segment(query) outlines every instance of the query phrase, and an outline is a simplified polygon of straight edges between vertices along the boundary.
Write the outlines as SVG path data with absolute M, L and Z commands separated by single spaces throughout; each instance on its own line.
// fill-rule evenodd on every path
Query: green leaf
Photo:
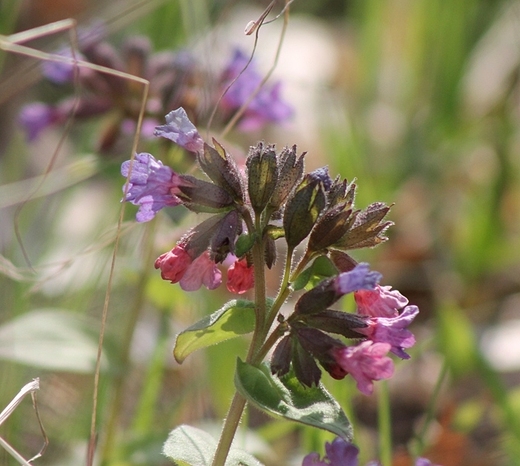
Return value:
M 24 314 L 6 323 L 0 327 L 0 358 L 49 370 L 82 373 L 92 373 L 95 368 L 98 346 L 92 322 L 70 311 L 58 309 L 37 309 Z M 103 355 L 102 362 L 105 368 L 107 361 Z
M 312 264 L 301 273 L 293 283 L 293 289 L 296 291 L 300 290 L 306 287 L 309 289 L 315 286 L 324 279 L 338 274 L 338 270 L 327 256 L 320 256 L 314 260 Z
M 209 434 L 202 430 L 188 425 L 181 425 L 170 432 L 169 436 L 163 446 L 163 454 L 172 460 L 179 466 L 211 466 L 213 457 L 217 444 L 216 440 Z M 261 463 L 245 451 L 232 447 L 226 460 L 225 466 L 261 466 Z
M 201 320 L 179 334 L 176 341 L 173 354 L 178 363 L 182 363 L 188 355 L 195 351 L 253 331 L 255 323 L 254 303 L 246 300 L 232 300 L 225 304 L 222 308 Z
M 292 371 L 281 378 L 272 375 L 267 364 L 263 364 L 259 367 L 253 366 L 238 359 L 235 383 L 238 391 L 251 403 L 267 413 L 311 426 L 326 430 L 351 442 L 353 435 L 353 430 L 350 422 L 335 399 L 331 396 L 321 384 L 310 388 L 303 386 L 297 379 Z

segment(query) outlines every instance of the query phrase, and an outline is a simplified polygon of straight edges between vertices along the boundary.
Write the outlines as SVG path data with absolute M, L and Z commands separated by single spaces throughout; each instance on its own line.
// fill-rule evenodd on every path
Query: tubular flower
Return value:
M 179 283 L 181 287 L 184 291 L 196 291 L 203 285 L 208 289 L 212 290 L 220 286 L 222 279 L 222 275 L 215 262 L 211 260 L 207 251 L 202 254 L 189 265 Z
M 165 118 L 166 120 L 166 124 L 155 128 L 154 135 L 166 138 L 174 142 L 180 146 L 191 152 L 198 152 L 203 150 L 204 146 L 204 142 L 193 123 L 189 119 L 185 110 L 181 107 L 167 114 Z
M 254 287 L 254 270 L 253 266 L 248 266 L 246 259 L 236 260 L 228 269 L 227 289 L 231 292 L 237 294 L 242 294 Z
M 356 380 L 358 389 L 366 395 L 370 395 L 373 391 L 373 381 L 375 381 L 389 378 L 393 375 L 394 369 L 393 361 L 386 355 L 391 348 L 391 345 L 387 343 L 374 343 L 370 341 L 364 341 L 358 345 L 332 349 L 332 352 L 338 364 L 344 372 L 343 376 L 349 373 Z
M 182 182 L 181 177 L 170 168 L 163 165 L 161 161 L 156 160 L 151 154 L 145 153 L 136 154 L 133 164 L 130 176 L 129 182 L 124 185 L 123 190 L 126 194 L 124 201 L 128 201 L 135 205 L 139 205 L 139 209 L 135 219 L 139 222 L 145 222 L 153 219 L 157 212 L 165 206 L 177 206 L 182 202 L 174 193 Z M 127 178 L 130 171 L 130 165 L 131 161 L 125 161 L 121 167 L 121 174 Z
M 171 281 L 171 283 L 177 283 L 182 279 L 188 268 L 192 263 L 192 259 L 187 251 L 183 247 L 178 245 L 170 251 L 161 255 L 155 262 L 155 268 L 161 270 L 161 275 L 162 279 Z
M 372 317 L 367 320 L 368 326 L 356 329 L 357 332 L 365 335 L 374 342 L 387 343 L 391 345 L 391 352 L 403 359 L 408 359 L 411 357 L 403 350 L 412 347 L 415 343 L 415 337 L 407 328 L 419 312 L 418 306 L 407 306 L 398 317 L 384 318 L 386 317 Z
M 359 314 L 374 317 L 395 317 L 399 314 L 398 310 L 401 309 L 408 304 L 408 299 L 397 290 L 392 290 L 390 286 L 382 286 L 376 285 L 373 290 L 359 290 L 354 293 L 354 297 L 358 307 L 357 311 Z

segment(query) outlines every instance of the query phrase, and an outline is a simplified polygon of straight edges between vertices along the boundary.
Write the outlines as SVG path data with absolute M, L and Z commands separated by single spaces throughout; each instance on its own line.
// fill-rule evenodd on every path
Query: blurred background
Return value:
M 372 250 L 352 254 L 358 260 L 367 260 L 385 276 L 382 283 L 398 289 L 422 310 L 412 329 L 418 339 L 410 361 L 398 362 L 396 374 L 390 381 L 395 466 L 411 464 L 410 455 L 419 448 L 434 462 L 446 466 L 520 465 L 520 2 L 505 0 L 322 0 L 295 0 L 290 6 L 289 21 L 272 81 L 280 81 L 283 99 L 294 108 L 292 119 L 245 132 L 236 127 L 221 136 L 227 118 L 218 112 L 210 124 L 209 116 L 222 90 L 217 77 L 237 47 L 251 55 L 255 37 L 243 35 L 247 23 L 259 17 L 269 2 L 232 0 L 116 1 L 1 0 L 0 7 L 0 317 L 0 410 L 34 377 L 41 378 L 37 406 L 51 444 L 37 465 L 84 465 L 92 413 L 95 361 L 116 235 L 119 239 L 102 358 L 98 412 L 98 459 L 103 465 L 170 465 L 161 454 L 161 445 L 174 427 L 185 422 L 218 433 L 234 390 L 232 381 L 236 355 L 244 355 L 248 342 L 236 339 L 193 355 L 180 367 L 171 355 L 175 334 L 232 298 L 224 287 L 189 294 L 161 280 L 152 264 L 197 220 L 193 214 L 161 213 L 152 223 L 136 224 L 134 206 L 127 206 L 121 230 L 117 229 L 123 180 L 119 173 L 120 163 L 130 157 L 133 133 L 113 108 L 99 114 L 90 113 L 43 126 L 33 138 L 20 118 L 23 107 L 35 101 L 54 106 L 67 99 L 90 98 L 86 86 L 71 82 L 60 85 L 45 78 L 45 57 L 28 58 L 8 49 L 9 35 L 33 29 L 24 46 L 52 53 L 68 44 L 68 31 L 52 31 L 48 24 L 67 18 L 76 18 L 80 29 L 103 23 L 103 39 L 122 54 L 130 37 L 148 37 L 149 54 L 167 52 L 179 57 L 174 100 L 185 105 L 204 136 L 214 135 L 240 160 L 259 139 L 307 152 L 307 171 L 328 164 L 331 175 L 358 180 L 357 206 L 362 208 L 375 200 L 393 204 L 388 242 Z M 323 442 L 332 436 L 268 417 L 250 410 L 239 442 L 268 465 L 296 465 L 311 450 L 323 452 Z M 377 407 L 375 398 L 357 394 L 352 383 L 332 381 L 325 373 L 323 382 L 343 405 L 353 423 L 362 463 L 377 458 Z M 0 427 L 0 435 L 28 459 L 39 451 L 43 441 L 29 396 Z M 265 75 L 274 63 L 283 25 L 283 17 L 261 27 L 255 53 L 256 66 Z M 188 155 L 143 135 L 138 146 L 179 170 L 192 170 L 193 162 Z M 127 82 L 123 97 L 138 100 L 142 88 Z M 0 448 L 0 465 L 19 464 Z M 274 269 L 269 277 L 274 295 L 280 272 Z M 107 61 L 133 73 L 132 62 Z M 277 2 L 268 20 L 282 12 L 283 2 Z M 417 437 L 424 433 L 425 444 L 418 446 Z M 344 308 L 352 310 L 352 302 L 345 299 Z

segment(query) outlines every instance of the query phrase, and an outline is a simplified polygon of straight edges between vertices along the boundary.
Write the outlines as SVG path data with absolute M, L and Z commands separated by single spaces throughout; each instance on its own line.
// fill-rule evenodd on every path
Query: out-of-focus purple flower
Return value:
M 30 142 L 35 140 L 43 130 L 52 125 L 60 120 L 61 116 L 60 114 L 53 106 L 45 104 L 41 102 L 34 102 L 24 106 L 19 115 L 19 121 L 26 133 L 28 141 Z
M 227 289 L 231 292 L 237 294 L 243 294 L 254 286 L 254 270 L 253 266 L 248 266 L 246 258 L 234 262 L 228 269 Z
M 185 110 L 181 107 L 167 114 L 166 119 L 167 124 L 156 127 L 154 135 L 166 138 L 174 142 L 180 146 L 191 152 L 198 152 L 203 150 L 204 142 L 193 123 L 189 119 Z
M 420 457 L 416 459 L 415 466 L 441 466 L 433 463 L 429 460 L 426 458 Z
M 325 445 L 326 454 L 322 461 L 317 453 L 311 453 L 304 458 L 302 466 L 358 466 L 358 459 L 359 449 L 354 445 L 339 437 L 338 437 L 331 443 L 327 442 Z
M 408 304 L 408 299 L 401 294 L 398 290 L 392 290 L 390 286 L 382 286 L 376 285 L 373 290 L 359 290 L 354 293 L 355 300 L 358 307 L 358 313 L 364 315 L 374 317 L 394 317 L 399 314 L 398 310 L 401 309 Z
M 74 73 L 74 65 L 73 63 L 58 61 L 45 61 L 42 65 L 42 73 L 51 82 L 62 85 L 73 81 Z M 74 59 L 78 61 L 84 61 L 85 59 L 84 55 L 77 51 L 73 54 L 71 48 L 66 48 L 57 52 L 57 55 L 73 60 Z
M 179 185 L 183 182 L 180 176 L 170 168 L 163 165 L 161 161 L 156 160 L 151 154 L 145 153 L 139 153 L 134 159 L 129 182 L 124 185 L 123 190 L 126 194 L 124 200 L 140 207 L 135 218 L 139 222 L 145 222 L 151 220 L 159 210 L 166 206 L 178 206 L 182 201 L 174 194 Z M 131 161 L 124 161 L 121 167 L 121 174 L 126 177 L 129 175 Z
M 393 361 L 386 355 L 391 348 L 391 345 L 387 343 L 374 343 L 371 341 L 365 341 L 355 346 L 342 347 L 333 349 L 332 353 L 337 362 L 346 375 L 348 373 L 356 380 L 358 389 L 366 395 L 370 395 L 373 391 L 373 381 L 375 381 L 389 378 L 393 375 L 394 367 Z
M 373 317 L 367 320 L 368 327 L 356 329 L 357 332 L 365 335 L 374 342 L 387 343 L 391 345 L 391 352 L 403 359 L 408 359 L 411 357 L 403 350 L 412 347 L 415 343 L 415 337 L 407 328 L 419 312 L 418 306 L 407 306 L 398 317 L 384 318 L 386 317 Z
M 223 97 L 220 103 L 224 110 L 231 113 L 242 107 L 256 90 L 263 78 L 256 68 L 253 61 L 245 68 L 250 58 L 237 48 L 234 53 L 232 60 L 223 72 L 222 78 L 224 90 L 236 78 L 232 85 Z M 239 122 L 239 128 L 245 131 L 258 129 L 270 122 L 282 122 L 290 118 L 293 114 L 293 108 L 281 99 L 281 83 L 277 82 L 271 85 L 264 85 L 249 104 Z
M 196 291 L 203 285 L 208 289 L 212 290 L 220 286 L 222 279 L 222 275 L 215 262 L 211 260 L 207 251 L 206 251 L 190 264 L 179 283 L 181 287 L 184 291 Z
M 192 259 L 187 251 L 181 246 L 178 245 L 170 251 L 159 256 L 155 262 L 155 268 L 161 270 L 161 276 L 163 280 L 168 280 L 172 283 L 176 283 L 181 280 L 192 262 Z
M 382 277 L 381 273 L 374 271 L 370 271 L 368 263 L 359 263 L 353 270 L 339 274 L 335 281 L 336 291 L 342 295 L 360 290 L 373 290 Z

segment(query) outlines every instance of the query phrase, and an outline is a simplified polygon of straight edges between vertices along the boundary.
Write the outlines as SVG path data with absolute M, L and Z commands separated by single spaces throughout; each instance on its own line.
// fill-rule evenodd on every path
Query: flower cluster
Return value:
M 345 251 L 353 249 L 374 246 L 386 240 L 385 231 L 392 223 L 384 219 L 390 207 L 378 201 L 361 210 L 354 208 L 356 185 L 339 178 L 331 179 L 326 166 L 304 175 L 304 154 L 297 155 L 296 146 L 286 147 L 278 154 L 273 146 L 259 143 L 249 149 L 245 172 L 241 171 L 224 147 L 214 139 L 211 146 L 205 142 L 183 109 L 179 108 L 166 116 L 166 124 L 156 127 L 154 134 L 172 141 L 195 154 L 200 167 L 207 176 L 207 180 L 177 173 L 147 153 L 137 154 L 134 160 L 124 162 L 121 171 L 128 180 L 124 187 L 124 200 L 139 206 L 137 221 L 149 221 L 164 207 L 183 206 L 193 212 L 212 214 L 184 235 L 172 250 L 161 255 L 154 264 L 164 280 L 179 284 L 185 291 L 195 291 L 203 285 L 210 289 L 218 287 L 223 279 L 219 266 L 229 257 L 233 260 L 227 274 L 227 289 L 240 295 L 254 286 L 254 269 L 251 249 L 255 240 L 262 245 L 265 265 L 270 269 L 276 260 L 276 241 L 284 238 L 288 259 L 306 238 L 307 243 L 293 277 L 306 276 L 316 258 L 325 256 L 336 272 L 300 296 L 291 315 L 285 321 L 279 316 L 282 331 L 271 360 L 272 373 L 283 377 L 292 368 L 299 381 L 306 386 L 317 385 L 322 375 L 318 364 L 337 380 L 351 374 L 362 394 L 372 394 L 374 381 L 391 377 L 394 370 L 393 362 L 387 354 L 391 352 L 405 360 L 410 356 L 404 351 L 415 344 L 414 336 L 407 328 L 418 313 L 417 306 L 408 306 L 408 300 L 397 291 L 378 284 L 382 276 L 363 263 L 358 264 Z M 355 314 L 329 308 L 343 296 L 352 292 L 359 308 Z M 346 344 L 343 339 L 353 339 L 357 344 Z M 329 334 L 341 335 L 342 340 Z
M 149 96 L 146 104 L 141 137 L 150 138 L 162 117 L 171 108 L 183 107 L 192 118 L 203 120 L 217 101 L 225 122 L 245 104 L 245 111 L 238 121 L 238 128 L 244 130 L 258 129 L 271 122 L 279 123 L 292 117 L 292 108 L 281 99 L 281 82 L 262 87 L 255 96 L 254 91 L 262 80 L 261 74 L 256 70 L 254 62 L 249 63 L 242 51 L 236 50 L 230 62 L 218 76 L 213 76 L 200 65 L 191 53 L 185 51 L 152 53 L 151 42 L 144 36 L 133 36 L 124 40 L 120 52 L 104 39 L 105 29 L 99 24 L 94 27 L 79 31 L 79 50 L 74 55 L 69 47 L 57 52 L 62 56 L 100 66 L 146 79 L 150 81 Z M 44 62 L 41 73 L 55 86 L 65 86 L 73 84 L 75 80 L 82 90 L 78 96 L 67 97 L 55 104 L 36 102 L 28 104 L 21 109 L 19 119 L 29 141 L 33 141 L 48 127 L 64 123 L 71 115 L 80 120 L 104 116 L 104 128 L 98 142 L 98 151 L 107 151 L 113 148 L 121 135 L 133 134 L 140 111 L 143 87 L 140 83 L 84 67 L 75 68 L 72 63 L 56 62 Z M 220 101 L 217 96 L 229 87 Z M 203 94 L 210 98 L 202 99 Z
M 326 442 L 325 447 L 326 455 L 321 461 L 319 454 L 314 452 L 309 454 L 303 459 L 302 466 L 358 466 L 359 462 L 358 458 L 359 450 L 355 445 L 339 437 L 338 437 L 331 443 Z M 414 466 L 438 466 L 440 465 L 435 465 L 428 459 L 420 457 L 416 461 Z M 371 461 L 365 466 L 381 466 L 380 461 Z

